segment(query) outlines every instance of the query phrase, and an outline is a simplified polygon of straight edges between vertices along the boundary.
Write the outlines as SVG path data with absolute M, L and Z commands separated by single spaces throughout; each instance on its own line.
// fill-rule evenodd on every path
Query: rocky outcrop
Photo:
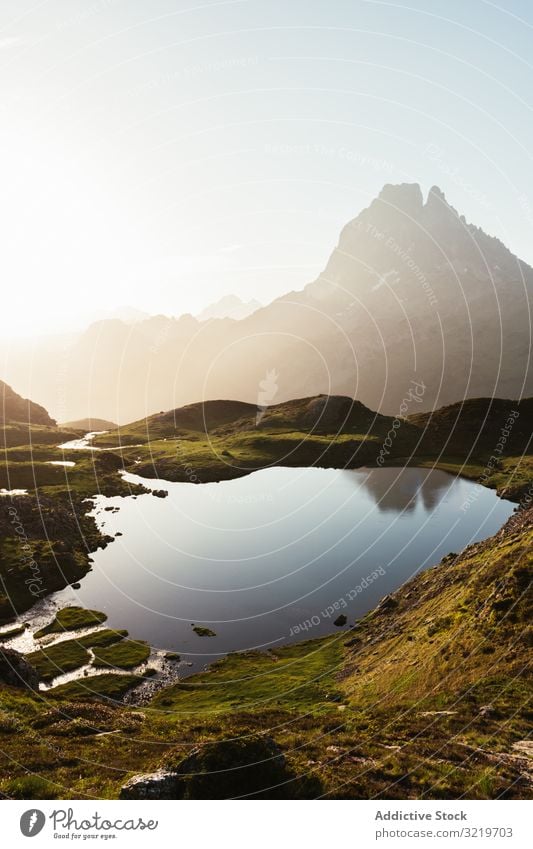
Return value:
M 267 736 L 256 735 L 240 739 L 229 739 L 207 744 L 194 750 L 174 766 L 151 773 L 134 776 L 120 789 L 120 799 L 225 799 L 247 797 L 286 798 L 293 777 L 287 767 L 284 755 L 274 740 Z
M 130 779 L 121 789 L 119 798 L 130 800 L 169 800 L 182 798 L 183 790 L 183 781 L 175 772 L 160 770 L 154 773 L 137 775 Z
M 33 666 L 18 652 L 12 649 L 4 648 L 0 648 L 0 681 L 5 684 L 17 687 L 29 688 L 36 691 L 38 690 L 39 680 L 37 672 Z
M 4 382 L 0 380 L 0 423 L 12 422 L 25 423 L 36 425 L 56 426 L 56 422 L 51 418 L 46 410 L 42 406 L 20 396 L 8 385 Z

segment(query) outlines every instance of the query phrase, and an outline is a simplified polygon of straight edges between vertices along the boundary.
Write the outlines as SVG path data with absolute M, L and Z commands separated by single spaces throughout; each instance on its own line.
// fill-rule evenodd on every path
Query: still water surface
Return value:
M 515 505 L 497 497 L 493 491 L 435 469 L 369 469 L 351 470 L 270 468 L 233 481 L 200 485 L 151 481 L 126 474 L 126 479 L 169 491 L 165 500 L 148 495 L 126 498 L 96 497 L 95 515 L 102 530 L 111 535 L 121 533 L 110 546 L 93 554 L 93 570 L 82 580 L 80 590 L 69 588 L 56 596 L 58 601 L 83 605 L 107 612 L 109 626 L 128 629 L 132 636 L 179 654 L 197 670 L 228 651 L 265 648 L 337 631 L 332 621 L 342 612 L 351 624 L 417 572 L 438 562 L 446 554 L 494 534 L 512 513 Z M 191 623 L 209 627 L 217 637 L 198 637 Z

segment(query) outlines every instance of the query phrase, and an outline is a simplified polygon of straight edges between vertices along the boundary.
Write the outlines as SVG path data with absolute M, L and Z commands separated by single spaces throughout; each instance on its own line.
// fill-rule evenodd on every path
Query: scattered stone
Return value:
M 390 594 L 383 597 L 377 606 L 376 613 L 386 612 L 396 608 L 398 604 L 397 600 L 393 598 Z
M 517 742 L 513 744 L 513 748 L 520 753 L 525 755 L 530 758 L 533 758 L 533 740 L 523 740 Z
M 341 614 L 335 619 L 333 624 L 338 627 L 341 627 L 347 624 L 347 619 L 346 615 L 342 614 Z
M 442 711 L 425 711 L 420 714 L 422 717 L 441 716 L 452 716 L 457 714 L 457 711 L 440 710 Z

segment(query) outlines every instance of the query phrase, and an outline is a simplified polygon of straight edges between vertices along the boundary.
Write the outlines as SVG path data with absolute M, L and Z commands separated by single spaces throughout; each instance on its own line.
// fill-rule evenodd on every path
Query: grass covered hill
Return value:
M 393 419 L 373 412 L 357 401 L 342 396 L 316 396 L 264 407 L 231 401 L 212 401 L 196 404 L 150 417 L 96 438 L 94 444 L 104 448 L 117 444 L 138 446 L 132 465 L 137 473 L 150 477 L 160 477 L 170 480 L 192 480 L 203 482 L 233 478 L 257 469 L 275 465 L 298 466 L 358 466 L 375 463 L 379 449 L 393 425 Z M 405 456 L 415 444 L 418 430 L 406 420 L 396 440 L 396 450 Z
M 409 422 L 425 431 L 421 448 L 432 453 L 440 452 L 453 453 L 465 456 L 469 453 L 476 455 L 493 453 L 501 442 L 504 453 L 518 455 L 528 451 L 532 439 L 533 429 L 533 397 L 518 401 L 489 398 L 480 398 L 461 402 L 441 408 L 433 412 L 409 415 Z
M 159 477 L 173 481 L 207 482 L 231 478 L 271 465 L 300 466 L 312 465 L 346 467 L 405 464 L 432 465 L 488 484 L 511 496 L 523 491 L 532 473 L 529 456 L 531 433 L 533 429 L 533 400 L 474 399 L 427 414 L 413 413 L 405 418 L 379 415 L 358 402 L 343 396 L 317 396 L 264 407 L 230 401 L 209 401 L 152 416 L 96 438 L 94 444 L 102 447 L 123 446 L 126 467 L 149 478 Z
M 319 395 L 307 398 L 293 400 L 278 404 L 261 406 L 238 401 L 221 400 L 200 402 L 150 416 L 137 422 L 118 428 L 114 434 L 108 434 L 97 439 L 96 444 L 104 444 L 117 436 L 122 440 L 144 440 L 192 433 L 207 434 L 228 433 L 256 429 L 263 431 L 276 431 L 299 430 L 306 433 L 315 432 L 326 434 L 352 432 L 363 433 L 392 421 L 392 419 L 373 412 L 359 402 L 344 396 Z
M 71 430 L 80 430 L 85 433 L 98 431 L 113 430 L 117 428 L 117 424 L 105 419 L 97 418 L 85 418 L 77 420 L 61 423 L 61 427 Z

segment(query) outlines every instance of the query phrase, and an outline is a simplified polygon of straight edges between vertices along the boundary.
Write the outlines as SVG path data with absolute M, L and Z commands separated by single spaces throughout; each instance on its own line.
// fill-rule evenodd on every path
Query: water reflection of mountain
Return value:
M 359 479 L 360 485 L 370 493 L 380 511 L 385 512 L 412 512 L 420 502 L 427 511 L 434 509 L 441 500 L 455 479 L 450 475 L 439 470 L 415 468 L 381 468 L 364 472 Z

